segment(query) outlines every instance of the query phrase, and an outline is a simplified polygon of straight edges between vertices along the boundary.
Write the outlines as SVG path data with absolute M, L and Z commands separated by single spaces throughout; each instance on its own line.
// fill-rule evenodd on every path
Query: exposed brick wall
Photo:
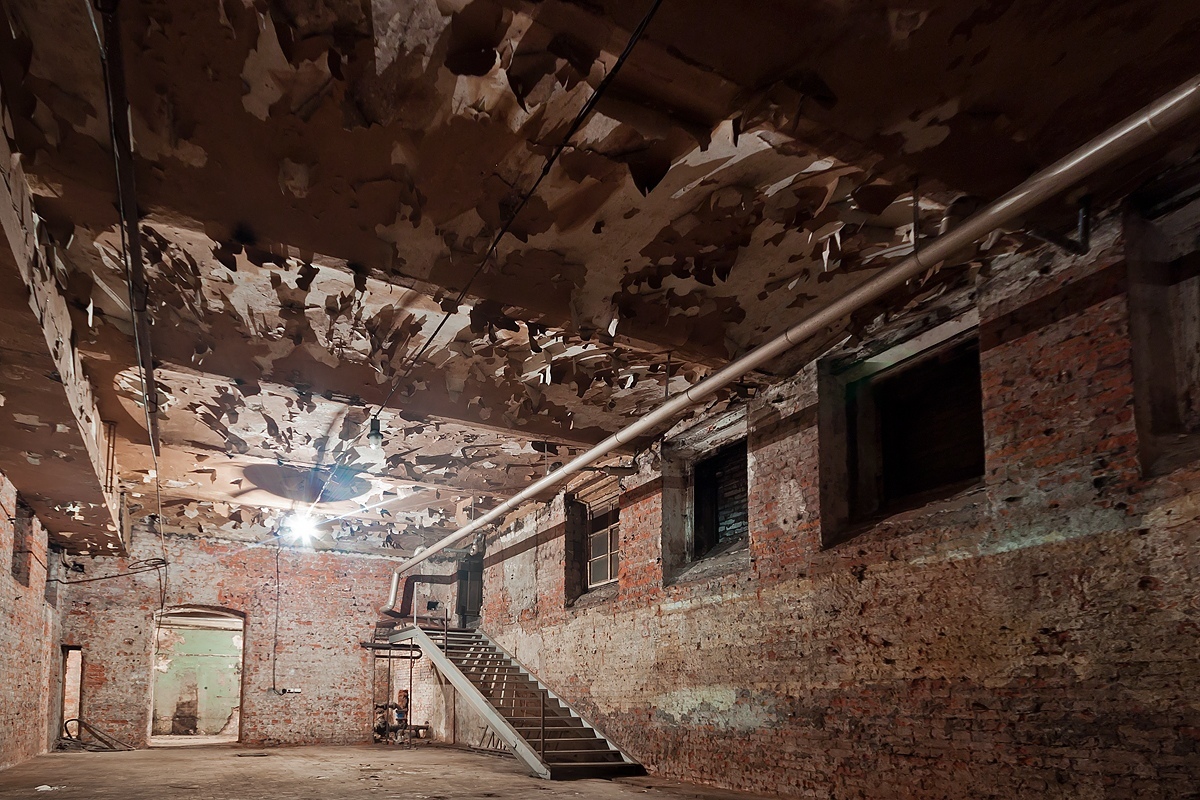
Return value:
M 58 643 L 59 636 L 58 611 L 45 600 L 48 557 L 46 532 L 35 516 L 16 523 L 24 529 L 18 534 L 11 517 L 17 516 L 18 498 L 14 486 L 0 474 L 0 635 L 0 768 L 9 766 L 46 751 L 57 723 L 61 661 Z M 15 558 L 19 569 L 12 569 Z
M 370 656 L 358 643 L 370 639 L 394 564 L 390 559 L 250 546 L 221 541 L 166 537 L 166 552 L 170 563 L 168 604 L 218 607 L 243 614 L 246 620 L 241 721 L 241 741 L 253 744 L 352 743 L 371 741 L 372 709 Z M 84 664 L 82 716 L 108 733 L 139 747 L 147 743 L 151 705 L 154 613 L 159 609 L 158 582 L 154 571 L 126 578 L 70 586 L 62 592 L 64 642 L 82 647 Z M 278 552 L 281 582 L 275 688 L 300 688 L 301 694 L 272 694 L 272 647 L 275 619 L 275 565 Z M 115 573 L 129 566 L 126 559 L 103 558 L 89 562 L 87 575 Z M 143 534 L 134 541 L 131 558 L 159 557 L 158 541 Z
M 532 514 L 489 543 L 483 627 L 656 773 L 730 787 L 808 797 L 1194 797 L 1200 782 L 1200 713 L 1194 696 L 1200 673 L 1200 462 L 1153 481 L 1139 476 L 1126 300 L 1122 287 L 1108 279 L 1120 268 L 1121 250 L 1111 229 L 1096 236 L 1102 249 L 1091 259 L 1017 258 L 997 268 L 979 288 L 986 465 L 983 488 L 890 519 L 837 547 L 821 548 L 816 369 L 754 400 L 749 412 L 750 567 L 664 585 L 661 560 L 662 486 L 651 466 L 628 484 L 622 507 L 622 564 L 618 590 L 605 601 L 565 607 L 561 597 L 562 540 L 532 536 L 562 521 L 553 509 Z M 1071 288 L 1104 286 L 1081 301 Z

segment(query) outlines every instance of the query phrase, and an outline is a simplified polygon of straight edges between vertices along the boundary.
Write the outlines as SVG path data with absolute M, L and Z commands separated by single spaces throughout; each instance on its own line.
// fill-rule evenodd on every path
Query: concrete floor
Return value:
M 340 800 L 345 797 L 407 800 L 474 800 L 481 798 L 619 800 L 636 797 L 648 800 L 747 800 L 750 795 L 717 791 L 650 778 L 556 782 L 538 780 L 525 774 L 514 760 L 441 747 L 419 747 L 409 750 L 379 746 L 278 748 L 261 750 L 224 746 L 157 749 L 115 753 L 52 753 L 0 772 L 0 798 L 44 798 L 48 800 L 115 798 L 122 800 L 198 800 Z M 37 792 L 39 785 L 54 788 Z

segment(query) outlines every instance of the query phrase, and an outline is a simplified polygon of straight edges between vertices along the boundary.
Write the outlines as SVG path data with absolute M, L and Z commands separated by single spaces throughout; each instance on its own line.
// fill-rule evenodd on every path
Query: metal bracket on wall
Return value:
M 1090 252 L 1091 214 L 1091 198 L 1086 196 L 1079 200 L 1077 224 L 1077 238 L 1074 240 L 1051 231 L 1031 227 L 1026 229 L 1026 233 L 1036 239 L 1052 245 L 1069 254 L 1078 256 L 1085 255 Z

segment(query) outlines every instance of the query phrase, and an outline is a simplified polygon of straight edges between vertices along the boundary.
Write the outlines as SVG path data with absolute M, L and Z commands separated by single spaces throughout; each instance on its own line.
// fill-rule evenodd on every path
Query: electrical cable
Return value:
M 102 576 L 72 580 L 67 580 L 51 577 L 51 569 L 47 561 L 43 561 L 35 550 L 27 549 L 13 550 L 14 555 L 21 554 L 27 554 L 42 567 L 46 575 L 46 583 L 56 583 L 62 585 L 73 585 L 126 577 L 156 570 L 160 570 L 160 594 L 162 581 L 161 570 L 166 569 L 167 563 L 164 559 L 158 558 L 144 559 L 132 561 L 127 565 L 126 571 Z M 16 516 L 8 516 L 9 521 L 16 521 Z M 0 511 L 9 512 L 0 505 Z
M 63 750 L 70 749 L 94 751 L 131 751 L 135 749 L 132 745 L 102 731 L 79 717 L 63 721 L 61 734 L 58 739 L 56 749 Z M 93 745 L 82 741 L 83 730 L 89 732 L 101 745 Z M 76 723 L 78 736 L 71 736 L 69 726 L 72 722 Z
M 72 580 L 65 580 L 52 577 L 46 581 L 65 585 L 73 585 L 127 577 L 152 571 L 165 569 L 168 563 L 158 557 L 134 561 L 129 564 L 126 571 L 102 576 Z
M 49 576 L 49 568 L 46 562 L 39 558 L 35 551 L 27 549 L 16 549 L 12 551 L 14 555 L 27 554 L 46 571 L 47 576 Z M 54 579 L 47 577 L 47 583 Z
M 275 553 L 275 604 L 273 640 L 272 646 L 271 675 L 272 680 L 271 687 L 272 693 L 278 694 L 277 683 L 277 673 L 276 666 L 277 658 L 280 604 L 280 558 L 281 548 L 276 548 Z
M 447 311 L 421 347 L 403 364 L 384 399 L 368 419 L 378 419 L 408 375 L 432 345 L 446 324 L 462 304 L 469 290 L 495 253 L 501 241 L 570 143 L 575 134 L 581 129 L 602 96 L 620 70 L 661 6 L 662 0 L 653 0 L 649 8 L 630 35 L 624 48 L 582 108 L 576 115 L 563 138 L 545 161 L 537 178 L 509 213 L 473 272 L 455 298 L 453 306 Z M 319 504 L 338 464 L 335 459 L 334 467 L 323 481 L 319 493 L 310 506 L 310 511 Z M 364 428 L 350 442 L 351 447 L 362 437 Z
M 110 141 L 113 152 L 114 168 L 117 187 L 120 238 L 122 254 L 130 296 L 130 309 L 135 318 L 133 327 L 135 348 L 138 353 L 137 367 L 142 389 L 142 398 L 148 433 L 153 439 L 155 428 L 152 415 L 158 411 L 157 398 L 150 398 L 147 389 L 146 365 L 142 363 L 139 326 L 136 322 L 138 300 L 135 294 L 130 268 L 130 249 L 127 234 L 131 214 L 136 215 L 137 211 L 126 207 L 121 185 L 121 176 L 116 123 L 116 113 L 107 75 L 113 67 L 108 61 L 108 49 L 97 24 L 92 4 L 87 0 L 83 0 L 98 45 L 102 68 L 106 78 L 104 82 L 109 123 Z M 165 611 L 166 599 L 169 587 L 169 567 L 162 524 L 163 514 L 160 469 L 156 443 L 151 441 L 151 459 L 153 464 L 156 505 L 153 527 L 159 538 L 162 565 L 159 580 L 159 611 L 155 622 L 157 642 L 159 620 Z M 119 69 L 124 69 L 124 63 L 115 66 Z

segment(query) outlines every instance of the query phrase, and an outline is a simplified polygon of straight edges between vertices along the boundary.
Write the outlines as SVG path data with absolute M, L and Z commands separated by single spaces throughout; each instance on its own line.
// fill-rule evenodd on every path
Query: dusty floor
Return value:
M 43 798 L 59 800 L 78 798 L 119 798 L 123 800 L 172 800 L 178 798 L 217 800 L 338 800 L 342 798 L 395 798 L 405 800 L 455 800 L 470 798 L 576 798 L 610 800 L 635 797 L 668 800 L 745 800 L 751 796 L 682 785 L 652 778 L 550 782 L 528 777 L 514 760 L 437 747 L 425 747 L 408 750 L 379 747 L 310 747 L 257 750 L 226 746 L 157 749 L 117 753 L 53 753 L 0 772 L 0 798 Z

